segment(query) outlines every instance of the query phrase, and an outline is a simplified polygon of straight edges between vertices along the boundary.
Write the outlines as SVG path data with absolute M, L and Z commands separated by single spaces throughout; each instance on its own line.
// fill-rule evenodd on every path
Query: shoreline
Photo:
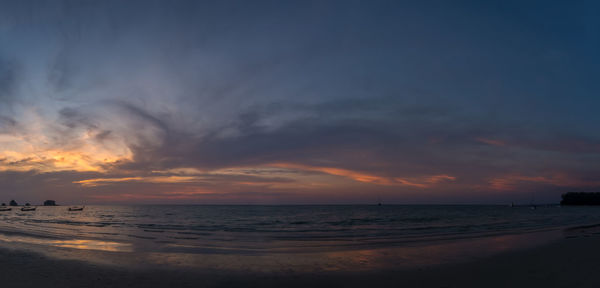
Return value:
M 237 287 L 241 286 L 260 287 L 394 287 L 402 286 L 409 287 L 559 287 L 600 287 L 600 279 L 594 278 L 600 270 L 597 266 L 597 260 L 600 255 L 600 248 L 597 244 L 600 239 L 600 229 L 574 228 L 560 238 L 537 245 L 504 250 L 494 254 L 464 256 L 464 261 L 450 262 L 437 265 L 415 266 L 408 268 L 388 263 L 386 267 L 361 271 L 328 270 L 318 271 L 299 271 L 288 269 L 258 271 L 254 270 L 231 270 L 216 266 L 197 269 L 178 269 L 153 267 L 128 267 L 53 258 L 35 252 L 4 248 L 0 248 L 0 278 L 6 287 L 30 287 L 36 285 L 50 285 L 54 287 L 156 287 L 197 287 L 200 283 L 204 287 Z M 205 255 L 210 265 L 210 255 Z
M 390 268 L 407 270 L 425 267 L 466 262 L 507 252 L 528 249 L 550 243 L 564 237 L 564 229 L 556 228 L 506 234 L 481 235 L 476 237 L 457 237 L 399 243 L 382 246 L 362 246 L 331 249 L 322 248 L 317 250 L 292 248 L 288 249 L 268 249 L 257 251 L 217 250 L 209 249 L 201 253 L 159 252 L 93 249 L 99 244 L 90 245 L 87 241 L 82 239 L 62 240 L 56 245 L 43 244 L 34 242 L 23 242 L 13 239 L 0 237 L 0 249 L 5 248 L 13 250 L 40 254 L 50 259 L 63 260 L 77 260 L 84 259 L 89 264 L 140 270 L 150 270 L 158 267 L 162 269 L 200 271 L 215 269 L 235 273 L 242 271 L 248 273 L 316 273 L 343 271 L 360 273 L 381 270 Z

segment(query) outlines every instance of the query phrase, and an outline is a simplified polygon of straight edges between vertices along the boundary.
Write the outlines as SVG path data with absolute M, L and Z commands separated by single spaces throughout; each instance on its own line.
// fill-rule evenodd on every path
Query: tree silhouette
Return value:
M 563 205 L 600 205 L 600 192 L 569 192 L 562 195 L 562 200 L 560 204 Z

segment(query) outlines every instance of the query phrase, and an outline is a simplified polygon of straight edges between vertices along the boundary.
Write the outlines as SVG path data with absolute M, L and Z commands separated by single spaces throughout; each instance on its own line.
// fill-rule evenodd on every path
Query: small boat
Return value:
M 0 207 L 0 211 L 11 211 L 12 209 L 13 208 L 4 207 Z
M 22 211 L 35 211 L 37 207 L 24 206 L 26 207 L 22 207 L 21 210 Z
M 81 211 L 86 207 L 84 206 L 82 207 L 70 207 L 69 206 L 68 211 Z

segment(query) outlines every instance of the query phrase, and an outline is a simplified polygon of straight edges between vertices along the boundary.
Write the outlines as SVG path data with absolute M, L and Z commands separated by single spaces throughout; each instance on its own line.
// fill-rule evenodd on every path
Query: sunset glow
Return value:
M 0 180 L 10 197 L 31 201 L 55 199 L 61 202 L 160 202 L 162 198 L 197 203 L 358 203 L 381 200 L 392 203 L 488 203 L 528 201 L 532 192 L 549 201 L 567 191 L 600 189 L 597 160 L 600 150 L 600 138 L 594 133 L 598 120 L 591 107 L 597 107 L 597 85 L 589 75 L 594 75 L 595 52 L 573 48 L 590 40 L 588 33 L 563 34 L 586 25 L 581 18 L 549 23 L 547 28 L 530 24 L 531 17 L 524 17 L 516 30 L 511 24 L 517 14 L 478 19 L 473 15 L 488 15 L 483 7 L 467 6 L 447 14 L 446 4 L 432 7 L 354 3 L 338 7 L 330 3 L 316 9 L 306 2 L 297 7 L 258 5 L 234 9 L 223 3 L 204 9 L 155 3 L 140 8 L 131 3 L 114 8 L 100 3 L 93 9 L 84 3 L 66 4 L 70 9 L 12 6 L 0 11 L 0 50 Z M 512 35 L 509 40 L 495 35 Z M 313 18 L 315 9 L 323 13 Z M 443 30 L 436 22 L 445 23 Z
M 357 0 L 285 0 L 0 0 L 0 282 L 3 287 L 104 287 L 108 288 L 199 287 L 207 288 L 404 287 L 600 287 L 598 271 L 600 223 L 600 80 L 600 1 Z

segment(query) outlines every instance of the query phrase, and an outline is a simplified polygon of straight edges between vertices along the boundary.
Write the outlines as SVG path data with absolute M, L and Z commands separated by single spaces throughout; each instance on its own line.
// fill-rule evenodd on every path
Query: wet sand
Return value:
M 400 268 L 393 265 L 370 271 L 347 272 L 343 271 L 301 272 L 294 271 L 264 272 L 215 269 L 167 268 L 161 267 L 141 268 L 96 264 L 72 260 L 60 260 L 48 257 L 38 253 L 4 249 L 0 250 L 0 282 L 5 287 L 31 287 L 43 285 L 51 287 L 600 287 L 600 238 L 597 233 L 580 229 L 568 232 L 563 239 L 532 248 L 512 250 L 456 264 L 427 265 L 422 267 Z

